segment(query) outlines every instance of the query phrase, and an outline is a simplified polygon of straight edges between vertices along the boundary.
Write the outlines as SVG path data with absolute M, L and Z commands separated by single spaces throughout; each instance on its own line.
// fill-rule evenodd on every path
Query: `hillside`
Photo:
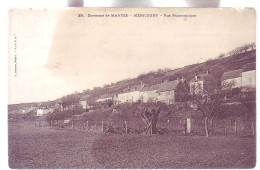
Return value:
M 162 73 L 152 72 L 154 73 L 143 74 L 143 75 L 133 79 L 130 79 L 123 84 L 120 82 L 114 84 L 113 87 L 114 91 L 118 93 L 117 88 L 120 89 L 120 87 L 125 87 L 134 85 L 138 85 L 142 81 L 146 84 L 150 85 L 160 83 L 161 81 L 166 79 L 170 81 L 171 80 L 176 80 L 179 76 L 179 78 L 183 76 L 189 81 L 194 77 L 195 73 L 200 74 L 204 73 L 208 70 L 210 70 L 210 73 L 215 77 L 219 79 L 220 79 L 224 72 L 225 72 L 238 69 L 242 69 L 244 65 L 248 63 L 255 62 L 256 60 L 256 50 L 252 50 L 252 51 L 247 52 L 230 56 L 228 57 L 217 59 L 212 59 L 202 63 L 190 65 L 182 68 L 180 68 L 166 72 Z
M 166 72 L 160 73 L 156 72 L 152 72 L 147 74 L 144 74 L 135 78 L 115 83 L 112 85 L 104 87 L 106 88 L 101 88 L 97 90 L 92 90 L 90 94 L 96 97 L 101 96 L 101 93 L 118 93 L 123 89 L 128 87 L 129 86 L 140 85 L 141 81 L 145 83 L 146 84 L 150 85 L 159 83 L 164 80 L 176 80 L 179 76 L 179 78 L 183 76 L 189 81 L 195 76 L 195 73 L 200 74 L 204 73 L 208 70 L 209 70 L 211 74 L 215 77 L 220 80 L 223 73 L 229 71 L 238 69 L 242 69 L 244 65 L 248 63 L 255 62 L 256 60 L 256 49 L 251 51 L 239 54 L 229 56 L 229 57 L 215 59 L 209 60 L 205 62 L 191 65 Z
M 177 69 L 164 72 L 163 71 L 157 72 L 152 72 L 145 74 L 140 74 L 137 78 L 123 80 L 115 83 L 111 83 L 110 85 L 105 85 L 102 87 L 96 87 L 91 90 L 89 89 L 81 93 L 76 93 L 68 95 L 56 100 L 65 100 L 68 104 L 77 103 L 82 96 L 86 95 L 90 95 L 89 100 L 90 103 L 93 103 L 96 99 L 104 94 L 113 93 L 120 93 L 124 89 L 136 85 L 140 85 L 141 81 L 148 85 L 157 84 L 165 80 L 169 81 L 174 80 L 183 76 L 189 81 L 193 78 L 195 74 L 200 74 L 205 73 L 208 69 L 211 74 L 219 80 L 223 74 L 225 72 L 238 69 L 242 69 L 245 64 L 257 61 L 256 60 L 256 50 L 253 50 L 245 52 L 231 55 L 227 57 L 214 59 L 209 60 L 205 62 L 186 66 L 182 68 Z M 11 110 L 22 107 L 26 106 L 28 104 L 17 104 L 15 105 L 9 105 L 9 109 Z M 46 105 L 52 104 L 56 103 L 53 101 L 51 102 L 45 102 Z M 29 102 L 28 105 L 32 105 Z

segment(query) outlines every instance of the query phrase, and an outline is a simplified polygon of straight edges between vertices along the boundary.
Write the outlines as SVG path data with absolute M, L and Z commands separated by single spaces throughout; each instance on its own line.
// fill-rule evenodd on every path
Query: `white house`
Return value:
M 87 100 L 89 97 L 89 95 L 85 95 L 84 97 L 83 95 L 80 99 L 79 103 L 83 109 L 87 109 L 90 108 L 90 107 L 87 102 Z
M 120 93 L 118 94 L 117 98 L 119 102 L 120 103 L 124 103 L 131 102 L 129 103 L 138 102 L 140 99 L 141 101 L 141 93 L 142 89 L 144 86 L 142 83 L 141 85 L 137 85 L 130 88 L 130 87 L 125 89 Z
M 231 88 L 237 88 L 242 86 L 242 69 L 237 69 L 239 70 L 234 70 L 226 72 L 222 75 L 221 81 L 222 85 L 222 88 L 226 88 L 227 86 L 231 86 Z
M 94 101 L 97 102 L 103 102 L 111 100 L 113 100 L 113 96 L 115 95 L 112 94 L 105 94 L 103 95 Z
M 175 89 L 178 85 L 180 81 L 181 80 L 173 80 L 175 81 L 171 81 L 164 83 L 160 84 L 158 90 L 157 89 L 158 97 L 158 101 L 165 102 L 163 103 L 169 104 L 173 104 L 175 101 Z
M 41 108 L 37 109 L 37 116 L 43 116 L 44 115 L 52 112 L 52 110 L 48 108 Z
M 205 81 L 208 76 L 210 76 L 209 71 L 206 72 L 206 73 L 198 75 L 194 75 L 196 76 L 191 80 L 189 84 L 190 86 L 190 93 L 195 93 L 195 94 L 199 93 L 203 90 L 205 85 Z
M 242 74 L 242 86 L 245 87 L 254 87 L 255 89 L 256 85 L 256 64 L 254 61 L 253 63 L 249 63 L 244 66 Z
M 142 102 L 146 103 L 150 102 L 154 102 L 158 101 L 158 97 L 159 93 L 158 95 L 157 91 L 159 88 L 160 84 L 155 84 L 157 85 L 152 85 L 148 87 L 144 87 L 141 91 L 140 96 L 142 97 L 140 97 L 142 101 Z

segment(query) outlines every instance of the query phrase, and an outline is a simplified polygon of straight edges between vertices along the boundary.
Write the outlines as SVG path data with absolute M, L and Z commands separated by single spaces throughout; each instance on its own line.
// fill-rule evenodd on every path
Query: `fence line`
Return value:
M 79 130 L 89 131 L 99 133 L 105 133 L 109 131 L 109 129 L 117 129 L 125 134 L 144 131 L 145 126 L 143 122 L 125 120 L 119 121 L 102 121 L 80 120 L 71 120 L 67 122 L 60 120 L 56 120 L 48 122 L 42 120 L 40 121 L 23 121 L 15 125 L 18 126 L 41 127 L 50 127 L 57 128 L 62 129 L 60 128 Z M 248 121 L 244 121 L 239 119 L 233 120 L 232 119 L 226 120 L 214 120 L 210 119 L 208 125 L 209 133 L 212 135 L 255 135 L 255 128 L 256 128 L 254 120 Z M 193 119 L 190 118 L 186 119 L 174 119 L 166 121 L 161 121 L 159 120 L 157 124 L 157 128 L 159 132 L 167 133 L 182 134 L 205 135 L 205 125 L 203 119 Z

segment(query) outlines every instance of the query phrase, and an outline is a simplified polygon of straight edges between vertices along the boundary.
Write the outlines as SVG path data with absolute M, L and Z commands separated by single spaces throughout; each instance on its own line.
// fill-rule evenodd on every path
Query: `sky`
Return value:
M 200 62 L 204 62 L 245 44 L 255 42 L 256 26 L 255 10 L 251 9 L 189 9 L 185 8 L 173 9 L 131 9 L 127 10 L 118 8 L 109 10 L 89 8 L 90 9 L 73 9 L 55 10 L 37 9 L 9 10 L 10 19 L 9 32 L 9 92 L 8 104 L 53 100 L 76 91 L 80 91 L 129 78 L 133 78 L 142 73 L 147 73 L 152 70 L 168 67 L 173 69 Z M 128 17 L 124 18 L 115 18 L 77 17 L 79 13 L 84 14 L 104 14 L 121 13 L 129 15 L 139 13 L 149 13 L 162 15 L 167 14 L 187 14 L 196 15 L 196 17 L 182 18 L 171 17 L 143 18 Z

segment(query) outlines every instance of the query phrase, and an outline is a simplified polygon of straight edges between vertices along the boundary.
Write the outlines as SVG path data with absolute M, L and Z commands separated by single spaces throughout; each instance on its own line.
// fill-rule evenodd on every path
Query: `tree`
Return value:
M 224 102 L 224 98 L 225 94 L 230 92 L 232 88 L 224 88 L 220 85 L 220 81 L 211 75 L 209 75 L 204 79 L 203 84 L 198 84 L 195 86 L 191 87 L 193 92 L 192 97 L 193 101 L 192 102 L 192 108 L 193 108 L 197 111 L 203 116 L 205 125 L 205 129 L 206 137 L 210 137 L 209 136 L 208 119 L 215 115 L 222 112 L 221 111 L 220 109 Z
M 254 43 L 249 43 L 251 44 L 246 44 L 233 50 L 228 53 L 230 55 L 235 55 L 246 52 L 252 50 L 256 49 L 256 44 Z
M 145 123 L 146 129 L 146 134 L 154 134 L 158 133 L 156 126 L 158 121 L 159 115 L 161 111 L 165 106 L 163 103 L 158 102 L 156 103 L 151 103 L 143 105 L 140 110 L 140 116 L 144 123 Z
M 162 70 L 165 72 L 171 71 L 171 69 L 167 67 L 166 67 Z
M 217 57 L 220 59 L 224 57 L 226 55 L 222 53 L 223 54 L 221 54 Z

